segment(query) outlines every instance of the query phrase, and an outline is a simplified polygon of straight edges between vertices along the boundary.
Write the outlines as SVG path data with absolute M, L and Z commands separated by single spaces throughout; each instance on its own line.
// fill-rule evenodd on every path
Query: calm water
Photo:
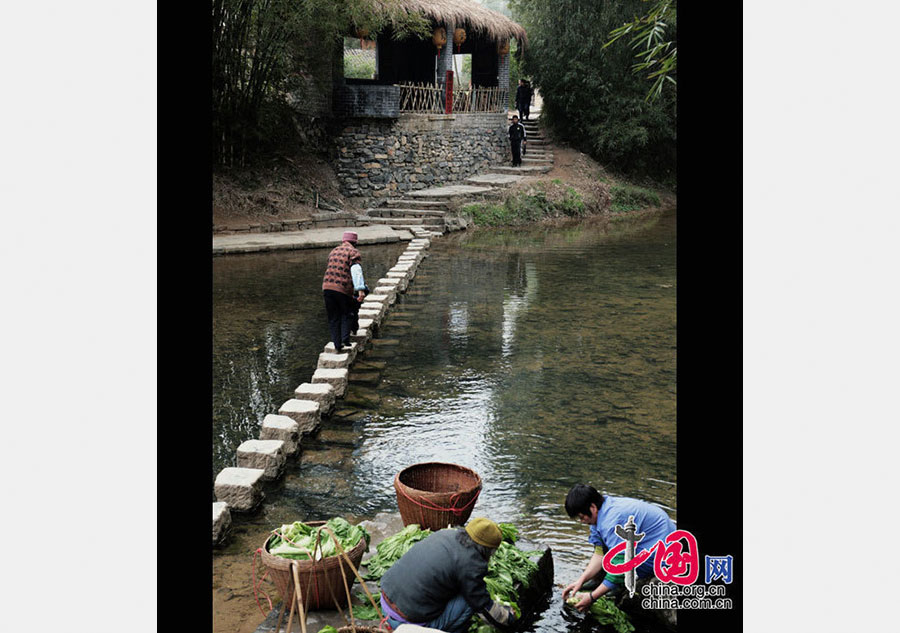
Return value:
M 673 212 L 643 226 L 607 230 L 585 226 L 522 231 L 477 232 L 436 239 L 407 293 L 394 305 L 371 350 L 353 366 L 354 381 L 340 407 L 283 478 L 268 489 L 266 506 L 252 517 L 238 518 L 235 540 L 216 560 L 217 569 L 230 556 L 247 558 L 273 526 L 299 519 L 311 520 L 340 515 L 355 521 L 397 509 L 392 477 L 405 466 L 422 461 L 449 461 L 473 468 L 483 477 L 484 487 L 473 514 L 516 523 L 524 537 L 554 549 L 555 583 L 560 587 L 578 577 L 590 555 L 586 529 L 567 517 L 561 503 L 572 484 L 585 481 L 610 494 L 634 496 L 659 504 L 676 519 L 675 433 L 676 325 L 675 217 Z M 216 363 L 214 371 L 215 470 L 230 464 L 238 442 L 257 435 L 259 421 L 289 397 L 295 385 L 309 378 L 328 336 L 318 286 L 326 252 L 227 258 L 216 261 Z M 580 618 L 564 617 L 557 588 L 547 609 L 529 631 L 584 631 Z M 403 246 L 365 248 L 367 278 L 377 279 L 395 260 Z M 263 619 L 250 597 L 250 618 Z

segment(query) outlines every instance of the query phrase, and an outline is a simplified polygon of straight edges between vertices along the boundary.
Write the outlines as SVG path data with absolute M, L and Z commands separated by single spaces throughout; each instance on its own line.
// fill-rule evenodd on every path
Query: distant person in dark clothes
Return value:
M 523 79 L 520 79 L 516 92 L 516 107 L 522 120 L 528 120 L 530 112 L 530 107 L 533 91 L 531 88 L 529 83 Z
M 501 543 L 502 535 L 498 525 L 486 518 L 474 518 L 464 527 L 444 529 L 434 532 L 414 545 L 384 573 L 381 582 L 381 608 L 391 629 L 395 629 L 404 623 L 414 624 L 450 633 L 464 633 L 469 630 L 471 617 L 477 613 L 482 620 L 495 627 L 508 628 L 516 622 L 516 615 L 511 607 L 491 599 L 484 580 L 488 572 L 488 562 Z
M 521 153 L 522 145 L 525 141 L 526 133 L 524 126 L 519 122 L 519 118 L 513 114 L 511 124 L 508 129 L 511 146 L 512 156 L 512 167 L 521 166 L 522 162 L 521 157 Z
M 366 294 L 366 285 L 363 277 L 360 252 L 356 248 L 358 234 L 353 231 L 345 231 L 342 236 L 342 243 L 330 252 L 322 286 L 329 327 L 336 353 L 340 353 L 343 348 L 350 348 L 350 336 L 357 321 L 359 306 Z

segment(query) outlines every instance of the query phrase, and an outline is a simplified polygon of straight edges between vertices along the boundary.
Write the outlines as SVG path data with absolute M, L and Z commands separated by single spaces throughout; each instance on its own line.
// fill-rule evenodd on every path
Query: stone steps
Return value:
M 552 166 L 548 164 L 542 165 L 523 165 L 519 167 L 514 167 L 507 165 L 494 166 L 490 168 L 493 172 L 505 174 L 523 174 L 546 173 L 551 170 Z
M 438 200 L 437 201 L 423 200 L 411 200 L 402 198 L 400 199 L 389 199 L 385 201 L 384 206 L 390 208 L 404 208 L 427 209 L 442 209 L 449 210 L 449 207 L 446 202 Z
M 381 208 L 370 208 L 365 210 L 365 216 L 376 217 L 439 217 L 443 218 L 447 214 L 447 209 L 440 209 L 403 208 L 383 207 Z M 426 202 L 408 201 L 412 204 L 423 206 Z M 439 203 L 443 206 L 446 207 L 446 203 Z
M 462 198 L 487 194 L 494 190 L 490 187 L 484 187 L 469 185 L 449 185 L 428 189 L 424 189 L 411 192 L 406 195 L 416 199 L 448 200 L 454 198 Z
M 415 217 L 402 216 L 398 217 L 367 217 L 366 221 L 375 224 L 381 224 L 399 228 L 408 228 L 414 226 L 424 227 L 427 226 L 433 227 L 438 226 L 444 226 L 445 222 L 443 217 Z
M 526 176 L 513 174 L 497 173 L 487 173 L 472 176 L 466 179 L 469 182 L 492 185 L 502 187 L 507 187 L 522 180 Z

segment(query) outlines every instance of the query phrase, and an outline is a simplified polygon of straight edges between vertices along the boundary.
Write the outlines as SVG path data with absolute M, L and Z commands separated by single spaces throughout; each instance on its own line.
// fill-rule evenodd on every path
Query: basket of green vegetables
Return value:
M 354 526 L 342 518 L 336 517 L 327 521 L 297 522 L 284 525 L 273 531 L 260 551 L 260 558 L 267 569 L 286 604 L 294 600 L 294 583 L 291 565 L 297 565 L 301 600 L 306 610 L 330 609 L 347 605 L 349 598 L 349 589 L 355 579 L 355 571 L 368 548 L 370 536 L 363 526 Z

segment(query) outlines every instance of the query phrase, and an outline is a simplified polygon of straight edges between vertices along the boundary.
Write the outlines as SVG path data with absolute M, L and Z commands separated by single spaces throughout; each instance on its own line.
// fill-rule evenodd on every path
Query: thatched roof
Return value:
M 515 37 L 519 42 L 526 43 L 527 37 L 525 29 L 504 15 L 488 8 L 471 0 L 400 0 L 399 4 L 409 13 L 415 12 L 423 14 L 438 23 L 452 23 L 457 27 L 462 27 L 477 33 L 484 35 L 493 40 L 499 41 Z

